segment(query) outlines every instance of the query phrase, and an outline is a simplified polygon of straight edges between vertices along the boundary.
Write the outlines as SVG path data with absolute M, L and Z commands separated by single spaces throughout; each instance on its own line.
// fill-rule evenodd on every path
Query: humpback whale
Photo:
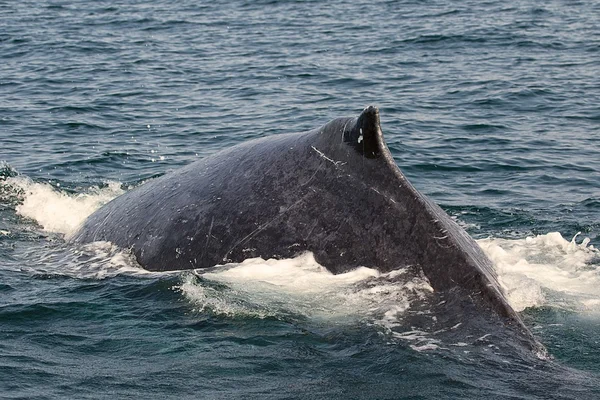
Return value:
M 355 118 L 338 118 L 311 132 L 275 135 L 248 141 L 224 150 L 133 189 L 108 203 L 91 215 L 70 239 L 77 243 L 108 241 L 130 250 L 145 269 L 157 271 L 205 268 L 255 257 L 270 258 L 289 258 L 310 250 L 318 262 L 333 273 L 341 273 L 364 265 L 386 272 L 409 266 L 420 268 L 436 292 L 459 291 L 494 313 L 529 338 L 530 334 L 505 298 L 491 262 L 472 238 L 435 203 L 415 189 L 398 168 L 383 138 L 378 108 L 370 106 Z

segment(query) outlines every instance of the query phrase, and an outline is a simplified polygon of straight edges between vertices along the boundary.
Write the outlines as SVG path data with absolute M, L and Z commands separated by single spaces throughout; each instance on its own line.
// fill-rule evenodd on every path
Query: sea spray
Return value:
M 102 188 L 92 187 L 78 194 L 71 194 L 61 190 L 48 183 L 35 182 L 24 176 L 7 177 L 1 184 L 4 188 L 4 192 L 11 190 L 16 202 L 15 209 L 18 215 L 34 220 L 46 231 L 58 233 L 68 236 L 73 233 L 88 216 L 101 206 L 124 192 L 119 182 L 107 182 L 106 186 Z
M 589 239 L 585 238 L 578 244 L 575 237 L 571 241 L 564 239 L 558 231 L 522 239 L 485 239 L 477 241 L 493 262 L 510 303 L 518 312 L 530 307 L 551 306 L 565 308 L 580 312 L 600 311 L 600 292 L 598 288 L 600 284 L 600 252 L 589 244 Z

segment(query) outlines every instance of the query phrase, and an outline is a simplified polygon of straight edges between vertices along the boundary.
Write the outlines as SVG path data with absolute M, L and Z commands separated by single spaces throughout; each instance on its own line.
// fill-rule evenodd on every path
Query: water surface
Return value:
M 122 0 L 118 1 L 29 1 L 0 3 L 0 338 L 0 392 L 2 398 L 431 398 L 592 399 L 600 397 L 600 259 L 597 251 L 600 222 L 600 149 L 596 141 L 600 128 L 600 6 L 594 1 L 509 2 L 389 1 L 285 1 L 179 2 Z M 339 277 L 330 276 L 308 256 L 275 262 L 255 260 L 202 274 L 187 272 L 160 274 L 143 272 L 127 253 L 104 242 L 76 249 L 63 240 L 95 208 L 133 186 L 247 139 L 312 129 L 338 116 L 354 116 L 370 104 L 380 106 L 384 136 L 398 165 L 418 189 L 430 196 L 473 235 L 495 263 L 509 300 L 551 355 L 550 360 L 506 349 L 502 334 L 472 337 L 450 329 L 446 333 L 418 330 L 406 322 L 432 293 L 426 280 L 395 281 L 364 268 Z

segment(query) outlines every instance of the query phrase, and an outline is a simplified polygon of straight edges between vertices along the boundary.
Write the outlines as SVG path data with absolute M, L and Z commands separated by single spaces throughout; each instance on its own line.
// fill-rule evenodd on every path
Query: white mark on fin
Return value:
M 344 136 L 346 131 L 347 125 L 348 125 L 350 121 L 347 121 L 344 125 L 344 127 L 341 132 L 341 139 L 343 143 L 344 141 Z
M 360 129 L 360 136 L 358 138 L 358 143 L 361 143 L 363 140 L 363 131 L 361 127 Z
M 311 146 L 312 149 L 318 153 L 321 157 L 337 166 L 347 164 L 344 162 L 338 161 L 334 161 L 334 160 L 328 157 L 322 152 L 313 146 Z

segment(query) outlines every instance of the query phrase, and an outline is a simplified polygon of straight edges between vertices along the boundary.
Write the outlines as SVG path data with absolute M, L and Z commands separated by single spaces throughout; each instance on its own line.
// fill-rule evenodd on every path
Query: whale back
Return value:
M 142 185 L 113 200 L 90 216 L 71 239 L 76 242 L 109 241 L 131 250 L 141 265 L 150 270 L 174 270 L 204 268 L 255 257 L 270 258 L 288 258 L 310 250 L 319 263 L 334 273 L 341 273 L 360 266 L 373 267 L 385 272 L 409 266 L 420 268 L 435 290 L 446 291 L 458 287 L 481 297 L 485 306 L 520 324 L 520 319 L 508 304 L 502 293 L 490 261 L 475 242 L 444 211 L 414 188 L 397 167 L 384 141 L 377 108 L 369 107 L 357 118 L 338 118 L 315 130 L 305 133 L 275 135 L 243 143 L 220 152 Z

